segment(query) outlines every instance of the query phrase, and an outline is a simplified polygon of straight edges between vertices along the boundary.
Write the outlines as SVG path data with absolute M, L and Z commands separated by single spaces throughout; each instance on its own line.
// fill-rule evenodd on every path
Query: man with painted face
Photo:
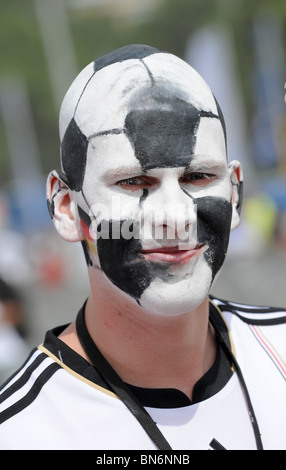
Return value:
M 89 273 L 90 294 L 73 323 L 47 332 L 44 344 L 35 349 L 23 367 L 1 390 L 0 448 L 47 449 L 175 449 L 285 449 L 284 424 L 286 416 L 285 394 L 285 310 L 242 305 L 210 297 L 211 287 L 224 262 L 231 230 L 239 224 L 242 189 L 242 171 L 238 161 L 227 162 L 226 135 L 222 113 L 211 91 L 201 77 L 186 63 L 173 55 L 148 46 L 132 45 L 115 51 L 89 64 L 73 82 L 63 101 L 60 117 L 61 155 L 62 170 L 50 172 L 47 184 L 48 206 L 56 228 L 64 240 L 82 243 Z

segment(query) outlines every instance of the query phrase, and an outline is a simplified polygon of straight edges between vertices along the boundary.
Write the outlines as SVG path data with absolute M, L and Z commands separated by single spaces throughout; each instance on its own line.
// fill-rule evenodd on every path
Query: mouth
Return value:
M 175 264 L 182 264 L 187 263 L 191 259 L 200 255 L 205 249 L 205 245 L 201 244 L 191 249 L 183 249 L 178 246 L 166 247 L 157 247 L 146 249 L 140 250 L 146 260 L 157 262 L 163 262 Z

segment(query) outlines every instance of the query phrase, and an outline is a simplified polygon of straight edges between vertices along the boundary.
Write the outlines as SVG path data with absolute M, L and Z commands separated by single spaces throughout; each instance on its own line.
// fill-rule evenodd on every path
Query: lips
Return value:
M 194 248 L 190 249 L 182 249 L 178 246 L 168 247 L 156 247 L 148 249 L 140 250 L 146 260 L 157 262 L 176 263 L 182 264 L 188 262 L 192 258 L 201 254 L 204 250 L 204 245 L 198 245 Z

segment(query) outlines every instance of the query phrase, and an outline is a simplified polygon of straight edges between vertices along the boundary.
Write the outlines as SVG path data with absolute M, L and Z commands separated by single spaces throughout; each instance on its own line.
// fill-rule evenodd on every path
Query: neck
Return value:
M 209 312 L 209 302 L 207 297 L 198 308 L 185 314 L 173 317 L 158 316 L 144 310 L 124 297 L 119 300 L 117 294 L 115 299 L 102 288 L 97 290 L 94 286 L 87 302 L 85 312 L 85 320 L 87 328 L 92 338 L 104 356 L 120 376 L 123 381 L 136 386 L 150 388 L 176 388 L 182 391 L 191 398 L 194 385 L 207 371 L 214 363 L 216 352 L 216 346 L 214 334 L 208 320 Z M 88 360 L 77 338 L 74 323 L 60 338 Z

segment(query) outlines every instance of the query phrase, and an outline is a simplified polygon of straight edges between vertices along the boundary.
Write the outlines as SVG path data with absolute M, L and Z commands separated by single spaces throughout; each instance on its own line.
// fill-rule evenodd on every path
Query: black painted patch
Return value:
M 86 262 L 87 266 L 93 266 L 93 264 L 89 253 L 89 249 L 86 240 L 82 240 L 81 243 L 83 249 Z
M 77 204 L 78 213 L 80 218 L 85 224 L 88 228 L 90 227 L 92 222 L 90 216 L 78 205 Z
M 53 219 L 54 215 L 54 201 L 52 198 L 51 202 L 48 198 L 47 200 L 47 205 L 48 209 L 51 219 Z
M 77 208 L 79 216 L 82 222 L 89 228 L 90 228 L 92 222 L 91 219 L 87 213 L 78 205 L 77 204 Z M 82 240 L 81 242 L 84 253 L 85 258 L 87 266 L 93 266 L 93 263 L 90 254 L 88 244 L 86 240 Z
M 96 72 L 106 67 L 115 63 L 124 61 L 130 59 L 142 59 L 146 57 L 155 53 L 160 53 L 161 51 L 153 47 L 145 45 L 135 44 L 133 45 L 129 45 L 115 50 L 99 58 L 94 61 L 94 71 Z
M 223 265 L 228 248 L 230 232 L 232 212 L 232 204 L 223 198 L 213 197 L 212 196 L 195 199 L 197 206 L 197 232 L 198 242 L 208 245 L 209 247 L 204 253 L 205 259 L 211 268 L 213 273 L 213 279 Z
M 62 165 L 69 183 L 70 189 L 80 191 L 82 187 L 85 173 L 87 153 L 88 141 L 85 135 L 82 133 L 74 119 L 72 119 L 67 128 L 62 143 Z
M 163 96 L 158 95 L 150 97 L 147 91 L 146 96 L 147 105 L 140 106 L 140 102 L 137 103 L 137 109 L 131 110 L 126 117 L 125 124 L 126 133 L 134 149 L 135 155 L 144 170 L 155 168 L 174 167 L 184 167 L 189 164 L 193 154 L 196 141 L 196 133 L 199 123 L 200 116 L 198 110 L 190 104 L 176 97 L 168 98 L 168 92 Z M 144 95 L 140 99 L 144 101 Z
M 149 194 L 149 193 L 148 189 L 144 188 L 143 191 L 142 195 L 139 200 L 139 207 L 142 207 L 143 204 L 147 198 Z
M 132 237 L 128 240 L 122 237 L 118 239 L 112 239 L 112 231 L 114 225 L 119 224 L 119 230 L 126 221 L 103 221 L 105 227 L 109 226 L 109 236 L 104 238 L 102 237 L 97 240 L 97 247 L 101 268 L 112 283 L 138 301 L 143 293 L 150 284 L 154 278 L 158 277 L 168 276 L 168 265 L 147 261 L 140 252 L 142 248 L 141 241 L 137 238 Z M 134 220 L 133 224 L 134 234 L 139 228 L 139 222 Z
M 237 191 L 238 189 L 238 201 L 236 209 L 237 209 L 239 216 L 241 213 L 243 198 L 243 181 L 242 181 L 236 186 L 238 186 Z
M 105 238 L 103 237 L 97 239 L 97 246 L 99 259 L 102 270 L 111 281 L 115 285 L 123 291 L 130 295 L 134 298 L 139 299 L 152 280 L 148 266 L 147 267 L 142 255 L 140 255 L 141 245 L 140 240 L 133 238 L 127 240 L 120 237 L 120 239 L 112 239 L 112 225 L 118 223 L 120 231 L 124 221 L 115 222 L 103 221 L 109 228 L 109 236 Z

